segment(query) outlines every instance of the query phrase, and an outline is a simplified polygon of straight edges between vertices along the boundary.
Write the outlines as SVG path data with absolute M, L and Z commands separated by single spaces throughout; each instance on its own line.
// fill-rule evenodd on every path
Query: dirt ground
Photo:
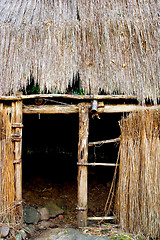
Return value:
M 25 183 L 23 187 L 23 200 L 24 206 L 32 206 L 36 208 L 45 205 L 45 202 L 52 201 L 64 210 L 63 220 L 59 220 L 59 218 L 51 219 L 57 226 L 63 227 L 67 226 L 72 227 L 77 227 L 77 209 L 76 211 L 77 203 L 77 183 L 73 182 L 69 183 L 70 182 L 66 182 L 59 184 L 55 184 L 50 182 L 46 182 L 46 180 L 40 177 L 35 179 L 31 182 Z M 103 184 L 99 184 L 93 182 L 93 183 L 89 184 L 88 191 L 88 216 L 104 216 L 104 208 L 109 191 L 111 183 Z
M 41 177 L 39 179 L 38 177 L 30 182 L 26 182 L 23 186 L 23 202 L 24 206 L 32 206 L 36 208 L 45 205 L 46 202 L 51 201 L 55 203 L 64 210 L 63 216 L 54 218 L 49 220 L 53 225 L 49 228 L 40 230 L 39 228 L 34 234 L 29 237 L 29 239 L 39 240 L 44 239 L 81 239 L 110 239 L 114 240 L 119 239 L 121 240 L 128 239 L 144 240 L 145 238 L 126 233 L 121 230 L 116 222 L 100 222 L 102 223 L 89 221 L 87 228 L 77 229 L 77 209 L 76 211 L 77 203 L 77 183 L 73 182 L 66 182 L 59 184 L 55 184 L 47 181 Z M 105 184 L 99 184 L 95 182 L 91 182 L 88 187 L 88 216 L 104 216 L 104 208 L 106 201 L 110 188 L 111 183 L 109 182 Z M 68 232 L 69 230 L 69 235 L 64 235 Z M 112 206 L 112 210 L 113 208 L 114 202 Z

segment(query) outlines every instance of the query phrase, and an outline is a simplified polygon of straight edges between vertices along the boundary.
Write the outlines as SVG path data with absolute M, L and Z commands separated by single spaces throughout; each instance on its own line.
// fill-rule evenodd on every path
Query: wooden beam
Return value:
M 118 95 L 80 95 L 76 94 L 78 95 L 72 94 L 35 94 L 31 95 L 22 95 L 21 98 L 24 99 L 42 98 L 61 98 L 78 99 L 93 99 L 91 100 L 96 99 L 113 99 L 111 100 L 116 99 L 137 99 L 137 96 Z
M 88 217 L 87 220 L 95 221 L 104 220 L 113 220 L 117 218 L 113 216 L 107 216 L 109 217 L 103 216 L 105 217 Z
M 25 105 L 27 106 L 23 106 L 23 114 L 63 114 L 78 113 L 79 111 L 79 109 L 77 105 L 64 105 L 66 106 L 62 105 L 39 105 L 41 106 L 33 105 Z
M 16 96 L 0 96 L 0 100 L 3 101 L 14 101 L 21 100 L 21 97 L 19 97 L 15 95 Z
M 131 112 L 145 110 L 150 109 L 148 110 L 153 109 L 158 109 L 156 110 L 160 109 L 160 105 L 150 106 L 144 106 L 132 104 L 123 104 L 111 105 L 107 104 L 109 105 L 104 105 L 104 108 L 98 108 L 97 113 L 116 113 Z
M 109 166 L 113 167 L 118 166 L 118 164 L 112 163 L 79 163 L 78 161 L 77 165 L 80 166 Z
M 0 100 L 5 101 L 5 100 L 8 101 L 26 100 L 27 99 L 44 98 L 62 98 L 71 99 L 88 100 L 94 100 L 92 99 L 101 100 L 125 100 L 129 99 L 132 100 L 137 100 L 137 96 L 131 95 L 86 95 L 62 94 L 32 94 L 30 95 L 24 95 L 4 96 L 0 96 Z M 158 99 L 160 99 L 160 96 L 158 96 Z M 148 97 L 145 98 L 148 99 Z
M 0 104 L 0 209 L 1 213 L 3 209 L 2 203 L 3 199 L 1 198 L 3 197 L 2 194 L 2 183 L 3 183 L 2 179 L 3 181 L 2 176 L 2 167 L 3 165 L 2 160 L 3 162 L 2 155 L 2 149 L 4 148 L 2 138 L 2 126 L 3 122 L 2 115 L 3 117 L 2 112 L 3 108 L 3 104 Z M 0 222 L 1 220 L 1 215 L 0 217 Z
M 17 140 L 13 138 L 13 142 L 14 156 L 13 162 L 15 167 L 15 202 L 17 203 L 21 203 L 22 201 L 22 165 L 21 161 L 22 155 L 22 101 L 14 101 L 16 102 L 12 102 L 12 123 L 13 129 L 12 127 L 13 136 L 18 136 L 18 140 Z M 19 205 L 18 205 L 16 210 L 16 214 L 19 219 L 17 220 L 20 222 L 22 222 L 22 218 L 23 214 L 22 204 L 21 204 Z
M 16 93 L 14 96 L 0 96 L 0 100 L 5 101 L 5 100 L 9 101 L 24 100 L 28 99 L 43 98 L 58 98 L 75 99 L 82 99 L 80 100 L 87 99 L 91 99 L 91 100 L 95 99 L 99 100 L 98 99 L 108 100 L 107 99 L 115 100 L 122 99 L 122 100 L 129 99 L 137 99 L 137 96 L 118 95 L 87 95 L 63 94 L 38 94 L 22 95 L 18 95 L 17 97 Z
M 88 176 L 88 173 L 87 166 L 83 165 L 85 166 L 78 166 L 78 204 L 77 208 L 78 212 L 77 218 L 78 222 L 78 227 L 83 227 L 87 226 L 87 198 L 88 184 L 87 180 Z M 78 162 L 81 163 L 87 163 L 88 161 L 88 142 L 89 122 L 89 117 L 88 104 L 84 103 L 80 103 L 79 106 L 79 135 L 78 154 Z
M 41 106 L 33 105 L 24 105 L 23 108 L 23 114 L 63 114 L 78 113 L 79 111 L 79 109 L 77 105 L 69 104 L 65 105 L 39 105 Z M 103 108 L 102 107 L 97 109 L 97 113 L 117 113 L 130 112 L 144 110 L 151 109 L 155 109 L 159 110 L 160 109 L 160 105 L 152 106 L 154 105 L 149 106 L 145 106 L 130 104 L 121 104 L 113 105 L 105 104 Z M 88 104 L 89 108 L 91 108 L 91 104 Z
M 120 136 L 119 138 L 112 139 L 108 140 L 105 140 L 93 142 L 89 142 L 88 146 L 100 145 L 101 144 L 110 143 L 117 142 L 121 140 Z

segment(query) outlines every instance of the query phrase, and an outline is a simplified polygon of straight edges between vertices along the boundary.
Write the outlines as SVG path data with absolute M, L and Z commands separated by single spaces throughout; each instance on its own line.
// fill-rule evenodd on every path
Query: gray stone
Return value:
M 9 233 L 10 229 L 8 226 L 1 226 L 0 229 L 0 235 L 3 239 L 3 237 L 7 237 Z
M 30 224 L 29 225 L 25 227 L 25 229 L 28 233 L 33 234 L 36 232 L 36 229 L 34 225 Z
M 20 230 L 20 234 L 21 234 L 23 240 L 25 240 L 27 236 L 27 234 L 24 230 Z
M 70 228 L 68 229 L 63 229 L 58 228 L 49 230 L 46 231 L 41 233 L 39 237 L 35 238 L 35 240 L 46 240 L 44 239 L 51 240 L 105 240 L 109 239 L 108 237 L 96 236 L 91 236 L 86 234 L 82 234 L 79 230 Z
M 57 206 L 65 211 L 67 210 L 67 208 L 66 204 L 62 201 L 58 201 L 56 204 Z
M 43 220 L 48 220 L 49 218 L 49 210 L 45 207 L 41 207 L 43 208 L 39 208 L 37 209 L 40 214 L 40 218 L 41 222 Z
M 20 233 L 18 233 L 17 235 L 16 233 L 15 239 L 18 240 L 22 240 L 22 237 Z
M 59 207 L 53 202 L 49 202 L 45 204 L 45 207 L 48 209 L 50 218 L 54 218 L 59 215 L 64 213 L 64 210 L 63 210 Z
M 23 217 L 24 223 L 31 224 L 37 224 L 40 219 L 40 214 L 35 208 L 31 207 L 24 207 L 23 210 Z
M 54 225 L 56 224 L 50 221 L 41 221 L 41 223 L 40 221 L 38 225 L 39 229 L 53 228 L 55 228 L 56 225 Z
M 61 196 L 60 197 L 60 198 L 65 199 L 69 198 L 68 197 L 67 195 L 63 195 Z

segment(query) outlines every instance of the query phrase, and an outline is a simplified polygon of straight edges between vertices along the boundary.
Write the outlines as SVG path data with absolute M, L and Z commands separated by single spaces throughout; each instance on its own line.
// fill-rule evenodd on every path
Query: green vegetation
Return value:
M 132 236 L 125 234 L 120 235 L 122 234 L 116 234 L 115 236 L 110 239 L 113 240 L 125 240 L 132 239 L 130 240 L 134 239 Z M 140 240 L 140 239 L 139 238 L 139 240 Z
M 26 91 L 26 92 L 28 95 L 31 94 L 36 94 L 40 93 L 40 90 L 39 85 L 37 82 L 36 85 L 32 83 L 31 84 L 27 86 Z
M 77 88 L 73 93 L 73 94 L 78 95 L 85 95 L 84 90 L 80 88 L 81 89 Z

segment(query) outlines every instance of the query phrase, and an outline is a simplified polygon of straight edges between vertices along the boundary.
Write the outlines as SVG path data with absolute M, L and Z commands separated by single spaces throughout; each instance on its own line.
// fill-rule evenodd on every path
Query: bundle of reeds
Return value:
M 131 232 L 140 232 L 155 239 L 160 239 L 160 168 L 160 141 L 159 137 L 160 121 L 160 111 L 143 111 L 130 114 L 128 117 L 120 122 L 121 134 L 120 152 L 119 179 L 117 194 L 117 211 L 121 227 L 125 230 Z
M 60 91 L 65 92 L 69 82 L 72 84 L 73 77 L 78 71 L 81 79 L 81 87 L 87 93 L 97 94 L 99 89 L 103 89 L 107 94 L 136 94 L 141 101 L 145 97 L 149 97 L 156 101 L 159 91 L 160 48 L 159 43 L 160 36 L 159 21 L 159 4 L 157 0 L 129 0 L 112 0 L 108 1 L 104 0 L 47 0 L 42 0 L 38 1 L 32 0 L 9 0 L 0 2 L 0 62 L 1 66 L 0 71 L 0 95 L 9 93 L 14 93 L 21 88 L 25 88 L 31 75 L 34 77 L 35 82 L 39 83 L 41 91 L 46 90 L 52 92 Z
M 0 120 L 0 168 L 0 221 L 3 222 L 14 222 L 15 205 L 15 193 L 14 178 L 14 174 L 13 155 L 12 147 L 11 132 L 11 125 L 9 117 L 6 110 L 2 110 L 1 114 L 0 115 L 1 119 Z

